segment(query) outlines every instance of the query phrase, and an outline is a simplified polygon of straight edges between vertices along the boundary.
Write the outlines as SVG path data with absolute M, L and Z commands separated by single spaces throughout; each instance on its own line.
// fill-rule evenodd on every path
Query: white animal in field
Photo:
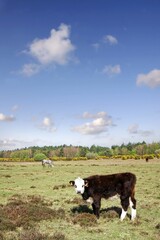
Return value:
M 42 165 L 44 168 L 47 164 L 48 166 L 49 167 L 53 167 L 53 161 L 52 161 L 48 159 L 43 159 L 42 161 Z

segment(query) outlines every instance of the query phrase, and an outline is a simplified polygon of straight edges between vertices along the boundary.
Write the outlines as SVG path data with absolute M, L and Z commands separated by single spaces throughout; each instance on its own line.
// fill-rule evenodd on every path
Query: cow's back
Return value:
M 124 189 L 133 189 L 135 185 L 136 181 L 136 176 L 132 173 L 127 172 L 125 173 L 114 174 L 108 175 L 94 175 L 89 177 L 84 180 L 87 180 L 89 183 L 89 188 L 88 190 L 96 194 L 101 194 L 106 198 L 110 197 L 116 194 L 116 193 L 121 194 Z

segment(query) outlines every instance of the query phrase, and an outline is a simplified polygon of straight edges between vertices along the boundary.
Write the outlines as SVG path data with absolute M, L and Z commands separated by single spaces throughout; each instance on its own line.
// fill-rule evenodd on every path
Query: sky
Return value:
M 108 147 L 115 145 L 140 142 L 152 143 L 160 141 L 160 13 L 160 0 L 67 0 L 31 0 L 26 1 L 16 0 L 0 0 L 0 150 L 9 150 L 33 146 L 55 146 L 64 145 L 85 146 L 98 145 Z

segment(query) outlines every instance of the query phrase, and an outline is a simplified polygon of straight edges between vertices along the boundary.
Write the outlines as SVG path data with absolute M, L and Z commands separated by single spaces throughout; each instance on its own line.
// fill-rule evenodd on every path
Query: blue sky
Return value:
M 160 141 L 160 27 L 160 0 L 88 0 L 84 1 L 78 0 L 48 0 L 42 1 L 0 0 L 0 113 L 0 150 L 12 149 L 33 146 L 56 145 L 67 144 L 87 146 L 98 145 L 109 147 L 113 145 L 131 142 L 140 142 L 144 141 L 148 143 Z

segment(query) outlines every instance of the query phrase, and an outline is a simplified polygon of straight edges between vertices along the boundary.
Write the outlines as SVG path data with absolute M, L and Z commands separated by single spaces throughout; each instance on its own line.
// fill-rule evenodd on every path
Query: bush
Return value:
M 34 157 L 34 160 L 37 161 L 41 161 L 46 158 L 47 158 L 45 154 L 41 153 L 37 153 Z
M 125 156 L 122 156 L 122 160 L 127 160 L 128 159 L 127 156 L 123 155 Z
M 87 159 L 96 159 L 97 158 L 97 154 L 92 152 L 88 152 L 86 155 Z

